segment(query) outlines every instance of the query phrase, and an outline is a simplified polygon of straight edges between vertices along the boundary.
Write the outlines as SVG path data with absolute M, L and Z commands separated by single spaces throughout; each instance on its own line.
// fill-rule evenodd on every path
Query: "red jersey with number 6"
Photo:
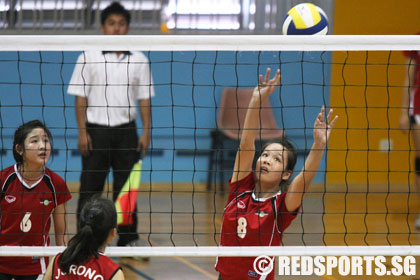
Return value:
M 97 257 L 93 257 L 85 263 L 76 265 L 70 265 L 69 272 L 65 274 L 60 268 L 58 262 L 61 254 L 57 255 L 54 261 L 53 270 L 53 275 L 52 279 L 70 280 L 87 279 L 95 279 L 108 280 L 112 279 L 115 275 L 121 268 L 120 266 L 108 257 L 99 252 Z
M 70 199 L 71 195 L 65 182 L 61 177 L 49 169 L 45 167 L 45 175 L 31 186 L 27 185 L 17 170 L 17 165 L 13 165 L 1 171 L 0 176 L 1 195 L 0 200 L 0 246 L 49 246 L 49 233 L 51 222 L 51 216 L 57 206 L 64 203 Z M 15 275 L 32 275 L 44 273 L 48 262 L 48 258 L 38 257 L 0 257 L 0 272 Z
M 230 187 L 230 191 L 227 204 L 224 210 L 221 233 L 220 246 L 280 246 L 281 244 L 284 230 L 288 227 L 296 216 L 299 209 L 295 212 L 291 213 L 286 209 L 285 202 L 286 193 L 279 192 L 275 195 L 269 198 L 257 198 L 254 193 L 255 183 L 254 173 L 250 173 L 246 178 L 232 184 L 229 180 Z M 274 279 L 274 270 L 266 276 L 261 276 L 254 268 L 254 261 L 257 257 L 218 257 L 216 265 L 216 270 L 220 272 L 223 280 L 264 279 Z

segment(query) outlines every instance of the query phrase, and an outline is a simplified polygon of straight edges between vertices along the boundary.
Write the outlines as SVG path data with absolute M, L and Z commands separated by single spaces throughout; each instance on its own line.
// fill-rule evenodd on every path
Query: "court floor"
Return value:
M 324 245 L 399 245 L 420 244 L 418 231 L 412 226 L 420 208 L 416 195 L 408 192 L 408 186 L 398 185 L 399 186 L 371 185 L 367 193 L 367 186 L 359 185 L 349 186 L 329 185 L 314 185 L 305 197 L 301 213 L 285 232 L 283 242 L 285 246 Z M 218 190 L 206 191 L 204 185 L 178 184 L 174 185 L 156 184 L 143 184 L 138 197 L 139 229 L 141 237 L 149 246 L 216 246 L 218 241 L 223 207 L 227 198 L 227 193 L 222 193 Z M 214 269 L 215 257 L 153 257 L 148 261 L 140 261 L 129 258 L 115 258 L 123 268 L 126 279 L 217 279 L 217 274 Z M 69 202 L 68 209 L 69 232 L 74 233 L 76 229 L 74 213 L 77 201 L 77 187 L 71 186 L 74 198 Z M 378 276 L 366 276 L 342 277 L 336 271 L 331 275 L 319 276 L 299 276 L 298 279 L 379 279 Z M 296 276 L 282 277 L 277 276 L 276 279 L 296 279 Z M 403 277 L 398 279 L 420 279 L 420 276 Z M 390 275 L 380 279 L 393 279 Z

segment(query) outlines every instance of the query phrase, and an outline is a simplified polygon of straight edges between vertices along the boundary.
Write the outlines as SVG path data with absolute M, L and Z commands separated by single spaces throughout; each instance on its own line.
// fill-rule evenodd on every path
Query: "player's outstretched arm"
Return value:
M 275 90 L 280 85 L 281 79 L 280 69 L 278 69 L 274 77 L 270 81 L 270 68 L 267 68 L 265 78 L 261 75 L 259 75 L 259 83 L 253 92 L 248 108 L 245 119 L 240 142 L 240 146 L 236 156 L 232 179 L 232 183 L 238 181 L 246 177 L 252 171 L 252 164 L 255 153 L 255 139 L 259 131 L 261 121 L 260 116 L 260 112 L 263 101 L 267 99 Z
M 315 121 L 313 134 L 314 142 L 301 172 L 296 177 L 289 186 L 285 201 L 288 212 L 294 212 L 301 204 L 304 193 L 306 192 L 318 169 L 332 129 L 339 116 L 335 116 L 332 120 L 333 109 L 330 110 L 326 118 L 324 118 L 325 114 L 325 107 L 323 106 Z

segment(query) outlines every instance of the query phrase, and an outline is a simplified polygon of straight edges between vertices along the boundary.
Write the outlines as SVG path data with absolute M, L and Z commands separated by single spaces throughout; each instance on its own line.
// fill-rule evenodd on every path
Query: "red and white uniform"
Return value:
M 52 279 L 68 280 L 91 279 L 111 280 L 114 276 L 121 268 L 119 265 L 103 254 L 99 253 L 97 258 L 93 256 L 90 260 L 83 264 L 75 265 L 71 265 L 68 274 L 63 273 L 59 267 L 58 260 L 61 255 L 62 254 L 58 254 L 54 261 L 53 270 L 53 275 Z
M 405 51 L 403 52 L 405 56 L 412 60 L 413 63 L 416 64 L 417 69 L 416 70 L 416 75 L 414 83 L 412 85 L 412 91 L 410 95 L 410 105 L 409 103 L 410 108 L 409 112 L 410 116 L 415 116 L 415 122 L 420 125 L 420 52 L 416 50 L 411 50 L 413 51 Z
M 275 195 L 269 198 L 261 198 L 257 199 L 254 193 L 255 183 L 254 173 L 250 173 L 246 178 L 232 184 L 229 180 L 230 187 L 230 191 L 227 204 L 224 210 L 222 225 L 220 246 L 280 246 L 284 230 L 290 225 L 293 219 L 297 217 L 297 212 L 291 213 L 287 211 L 285 204 L 285 199 L 286 193 L 279 192 Z M 265 277 L 260 277 L 254 269 L 253 264 L 256 257 L 218 257 L 216 264 L 216 270 L 220 272 L 223 280 L 265 279 L 274 279 L 274 270 Z
M 13 165 L 5 169 L 0 172 L 0 184 L 1 188 L 0 203 L 0 246 L 49 246 L 49 234 L 51 222 L 51 216 L 56 207 L 72 198 L 65 181 L 61 177 L 49 169 L 45 167 L 45 174 L 36 183 L 29 187 L 25 182 L 17 170 L 17 165 Z M 34 275 L 44 273 L 48 262 L 48 258 L 40 257 L 0 257 L 0 272 L 15 275 Z

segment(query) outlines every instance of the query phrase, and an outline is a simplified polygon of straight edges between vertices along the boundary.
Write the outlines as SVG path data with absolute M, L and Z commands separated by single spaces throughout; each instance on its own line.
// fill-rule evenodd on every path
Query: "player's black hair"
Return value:
M 112 2 L 112 3 L 103 10 L 102 9 L 101 16 L 101 25 L 104 25 L 106 20 L 111 14 L 115 14 L 122 15 L 126 20 L 128 25 L 130 25 L 131 17 L 130 13 L 118 2 Z
M 282 145 L 286 150 L 288 155 L 288 160 L 284 171 L 288 171 L 292 173 L 296 164 L 298 155 L 295 146 L 285 137 L 280 139 L 273 142 L 269 142 L 264 145 L 261 150 L 261 153 L 265 151 L 266 148 L 270 145 L 274 143 L 278 143 Z M 287 187 L 289 184 L 292 176 L 291 175 L 287 181 L 283 181 L 280 183 L 280 187 Z
M 38 120 L 34 120 L 27 122 L 18 127 L 14 134 L 13 149 L 13 155 L 16 162 L 16 163 L 21 164 L 23 163 L 23 157 L 16 149 L 16 145 L 20 145 L 24 151 L 25 147 L 24 143 L 29 133 L 31 133 L 34 129 L 38 128 L 42 128 L 44 130 L 48 137 L 50 142 L 51 147 L 51 151 L 53 150 L 52 143 L 52 135 L 50 131 L 43 122 L 42 122 Z
M 98 250 L 104 245 L 111 231 L 117 227 L 117 216 L 115 206 L 113 202 L 107 199 L 96 197 L 87 202 L 82 209 L 80 215 L 78 231 L 76 235 L 70 240 L 68 245 L 58 260 L 58 265 L 63 272 L 68 273 L 71 265 L 76 265 L 84 263 L 93 257 L 98 257 Z

